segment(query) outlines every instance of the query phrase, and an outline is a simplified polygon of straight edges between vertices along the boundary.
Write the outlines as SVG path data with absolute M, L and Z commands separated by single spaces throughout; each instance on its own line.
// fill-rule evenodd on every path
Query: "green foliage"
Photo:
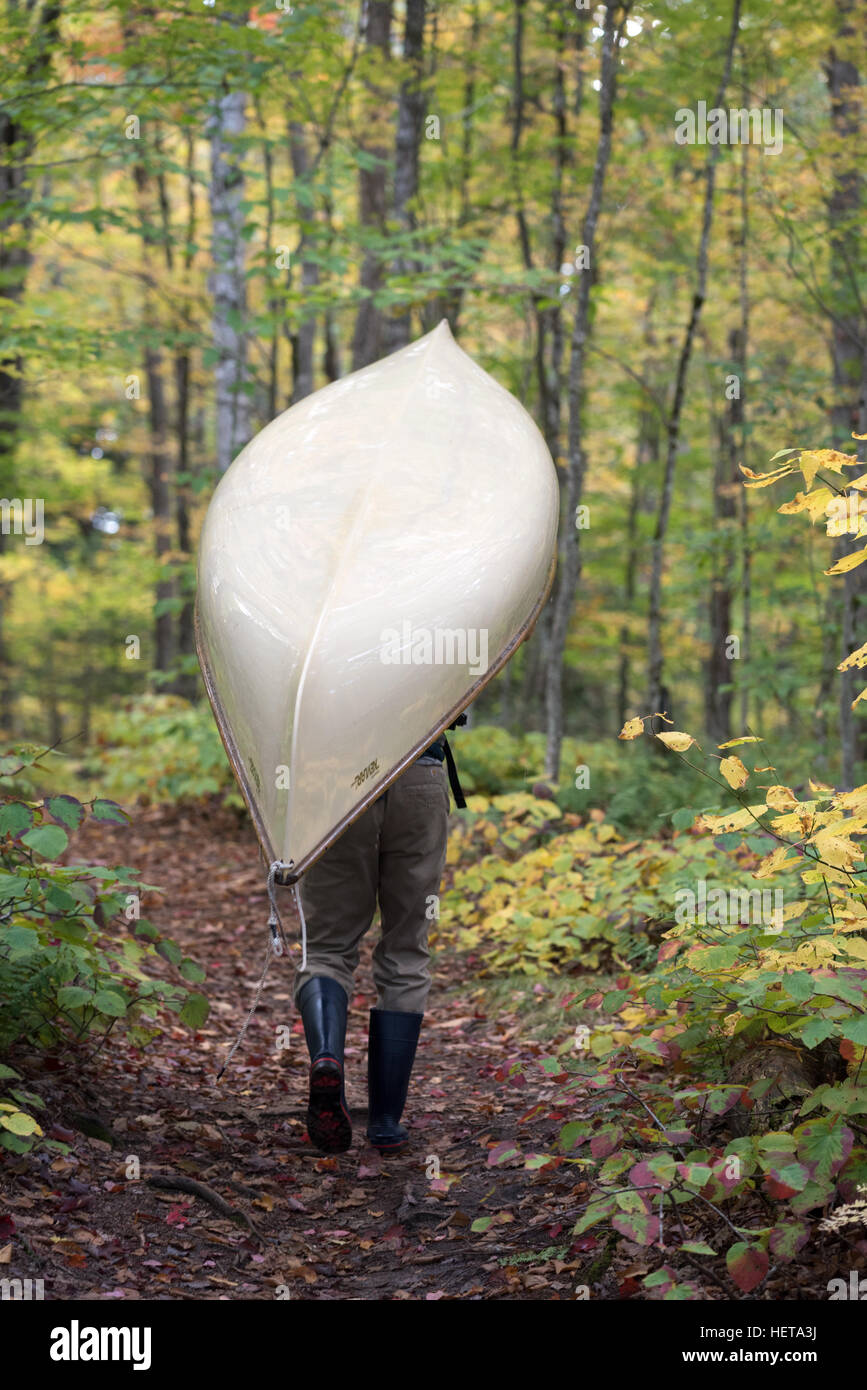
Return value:
M 97 820 L 126 821 L 126 814 L 112 800 L 97 798 L 87 805 L 66 794 L 38 801 L 4 797 L 0 805 L 0 1054 L 22 1041 L 39 1047 L 118 1032 L 134 1045 L 144 1046 L 159 1030 L 159 1020 L 168 1010 L 193 1029 L 202 1025 L 209 1010 L 204 996 L 186 987 L 205 978 L 203 969 L 139 915 L 141 894 L 156 888 L 141 882 L 132 868 L 58 862 L 69 848 L 69 836 L 88 815 Z M 23 1153 L 41 1138 L 41 1129 L 28 1110 L 39 1104 L 38 1097 L 11 1088 L 0 1100 L 0 1146 Z M 152 976 L 147 969 L 160 958 L 170 963 L 179 978 L 173 982 Z M 0 1074 L 2 1080 L 18 1075 L 5 1067 Z
M 549 792 L 562 811 L 585 814 L 604 806 L 607 820 L 621 833 L 654 832 L 671 820 L 672 807 L 702 806 L 708 802 L 708 786 L 694 770 L 663 760 L 650 750 L 628 749 L 613 739 L 589 740 L 566 738 L 563 743 L 559 781 Z M 464 790 L 492 799 L 503 793 L 528 791 L 536 782 L 544 782 L 545 739 L 543 733 L 531 732 L 518 736 L 489 723 L 458 730 L 452 740 Z
M 718 1259 L 719 1273 L 744 1295 L 759 1287 L 771 1266 L 793 1261 L 832 1207 L 856 1199 L 867 1180 L 861 1117 L 867 1113 L 867 912 L 860 887 L 866 866 L 859 839 L 867 828 L 867 787 L 841 794 L 815 783 L 809 801 L 768 778 L 776 769 L 749 767 L 727 747 L 709 760 L 711 778 L 741 803 L 733 810 L 671 813 L 674 832 L 628 841 L 597 807 L 584 819 L 546 799 L 518 792 L 472 798 L 449 842 L 452 883 L 444 896 L 439 932 L 465 950 L 480 973 L 500 977 L 588 974 L 591 981 L 561 1002 L 574 1010 L 575 1032 L 543 1066 L 562 1089 L 556 1109 L 567 1114 L 556 1153 L 525 1153 L 513 1142 L 491 1150 L 491 1164 L 522 1162 L 531 1169 L 573 1164 L 590 1190 L 574 1229 L 576 1238 L 601 1227 L 649 1248 L 663 1240 L 693 1262 Z M 642 1280 L 648 1296 L 671 1300 L 700 1296 L 699 1286 L 662 1264 Z M 686 734 L 669 734 L 668 759 L 696 746 Z M 513 752 L 502 739 L 489 741 L 504 771 Z M 599 970 L 613 972 L 612 987 L 599 988 Z M 642 733 L 639 719 L 623 731 L 626 738 Z M 747 787 L 763 776 L 761 799 Z M 582 1119 L 567 1117 L 572 1100 Z
M 97 746 L 80 769 L 80 773 L 122 801 L 136 800 L 183 803 L 220 792 L 226 805 L 244 807 L 210 710 L 206 704 L 193 704 L 177 696 L 162 694 L 131 698 L 102 723 Z

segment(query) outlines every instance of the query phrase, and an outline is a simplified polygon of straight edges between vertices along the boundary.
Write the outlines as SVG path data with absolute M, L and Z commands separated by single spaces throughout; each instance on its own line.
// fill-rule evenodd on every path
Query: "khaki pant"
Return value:
M 308 949 L 307 970 L 295 974 L 295 996 L 310 977 L 325 975 L 339 981 L 351 999 L 361 940 L 372 924 L 378 897 L 381 914 L 381 936 L 373 951 L 373 976 L 379 1009 L 423 1013 L 431 983 L 429 972 L 428 926 L 436 914 L 431 900 L 438 894 L 445 861 L 449 796 L 445 765 L 414 762 L 340 837 L 302 877 L 298 884 L 307 926 Z

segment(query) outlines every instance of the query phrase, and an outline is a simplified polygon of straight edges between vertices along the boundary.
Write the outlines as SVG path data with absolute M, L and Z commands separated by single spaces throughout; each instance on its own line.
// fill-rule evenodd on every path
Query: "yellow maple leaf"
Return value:
M 733 789 L 738 789 L 745 784 L 749 776 L 749 771 L 740 759 L 733 755 L 720 760 L 720 771 L 727 782 Z
M 841 472 L 844 466 L 858 465 L 859 461 L 854 455 L 848 455 L 832 449 L 820 449 L 822 450 L 803 451 L 800 456 L 799 465 L 805 480 L 807 487 L 811 487 L 816 474 L 820 468 L 827 468 L 835 472 Z
M 782 514 L 794 514 L 804 511 L 808 512 L 811 522 L 815 522 L 819 517 L 827 514 L 827 509 L 834 500 L 834 495 L 828 487 L 821 487 L 808 493 L 798 492 L 791 501 L 780 506 L 777 511 Z

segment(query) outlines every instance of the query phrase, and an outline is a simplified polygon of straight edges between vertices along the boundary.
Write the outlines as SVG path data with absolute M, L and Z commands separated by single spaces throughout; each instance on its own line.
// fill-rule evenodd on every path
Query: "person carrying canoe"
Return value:
M 295 975 L 294 998 L 301 1015 L 311 1062 L 307 1126 L 312 1143 L 327 1154 L 345 1151 L 351 1144 L 352 1126 L 344 1088 L 344 1048 L 348 1009 L 361 940 L 372 923 L 378 899 L 381 915 L 381 935 L 373 953 L 373 975 L 378 1004 L 369 1012 L 367 1139 L 380 1153 L 394 1153 L 407 1146 L 408 1134 L 401 1121 L 431 981 L 427 938 L 432 905 L 438 894 L 446 855 L 449 794 L 444 765 L 445 759 L 458 806 L 465 805 L 446 738 L 442 734 L 351 824 L 298 883 L 308 935 L 307 969 Z M 467 720 L 463 714 L 449 728 Z

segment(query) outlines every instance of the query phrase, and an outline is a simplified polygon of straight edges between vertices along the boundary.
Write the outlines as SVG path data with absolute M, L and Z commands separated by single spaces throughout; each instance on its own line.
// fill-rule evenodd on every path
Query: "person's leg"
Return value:
M 339 983 L 348 995 L 352 992 L 361 939 L 370 927 L 375 912 L 379 871 L 379 842 L 384 809 L 379 800 L 363 812 L 302 876 L 298 884 L 307 929 L 307 969 L 295 972 L 294 997 L 297 1005 L 301 990 L 313 977 L 328 976 Z
M 395 782 L 386 795 L 379 858 L 379 897 L 383 931 L 372 956 L 378 1006 L 370 1013 L 368 1065 L 369 1101 L 368 1139 L 382 1151 L 400 1149 L 407 1141 L 407 1131 L 400 1125 L 430 983 L 427 937 L 445 861 L 449 799 L 445 770 L 442 765 L 415 763 Z
M 303 876 L 298 885 L 307 927 L 308 952 L 307 969 L 296 974 L 294 997 L 302 1017 L 311 1063 L 307 1126 L 312 1143 L 326 1152 L 342 1152 L 350 1146 L 352 1132 L 344 1085 L 344 1046 L 348 1004 L 358 961 L 360 940 L 371 924 L 376 906 L 379 840 L 382 808 L 376 803 L 361 815 Z

